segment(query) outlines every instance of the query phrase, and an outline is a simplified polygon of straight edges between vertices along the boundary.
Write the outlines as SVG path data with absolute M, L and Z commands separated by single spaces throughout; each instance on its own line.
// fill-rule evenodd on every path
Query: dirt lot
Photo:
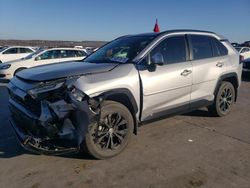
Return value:
M 7 106 L 7 93 L 4 85 L 0 86 L 0 188 L 11 187 L 30 187 L 34 188 L 49 187 L 144 187 L 193 188 L 201 187 L 218 188 L 228 188 L 232 187 L 241 188 L 250 188 L 250 81 L 245 80 L 242 84 L 238 100 L 232 112 L 229 116 L 222 118 L 209 117 L 208 113 L 202 109 L 191 113 L 170 118 L 151 123 L 140 128 L 138 136 L 134 136 L 129 146 L 123 153 L 116 157 L 108 160 L 94 160 L 85 155 L 60 156 L 60 157 L 36 155 L 24 151 L 19 145 L 16 140 L 8 122 L 9 112 Z

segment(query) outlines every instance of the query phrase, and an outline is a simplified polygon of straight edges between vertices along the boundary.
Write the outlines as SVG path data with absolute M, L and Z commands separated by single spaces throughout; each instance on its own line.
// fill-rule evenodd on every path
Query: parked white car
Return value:
M 4 47 L 0 49 L 0 63 L 3 63 L 9 61 L 20 59 L 29 55 L 30 54 L 35 52 L 36 51 L 35 49 L 31 47 L 19 46 L 13 46 L 9 47 Z
M 248 47 L 236 47 L 236 49 L 240 54 L 240 55 L 244 57 L 244 59 L 246 59 L 250 58 L 250 48 Z
M 39 50 L 19 60 L 11 61 L 4 63 L 0 64 L 0 81 L 10 80 L 16 73 L 24 69 L 41 65 L 45 65 L 47 64 L 63 62 L 70 61 L 75 61 L 82 60 L 88 55 L 86 51 L 82 49 L 64 48 L 52 48 L 54 49 Z

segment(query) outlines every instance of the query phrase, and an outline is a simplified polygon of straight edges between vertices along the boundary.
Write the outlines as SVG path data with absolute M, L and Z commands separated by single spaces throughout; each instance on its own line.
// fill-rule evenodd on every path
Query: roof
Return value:
M 12 48 L 33 48 L 35 47 L 29 46 L 5 46 L 3 47 Z
M 211 34 L 215 34 L 214 32 L 208 31 L 198 30 L 184 29 L 180 29 L 178 30 L 168 30 L 156 33 L 157 32 L 146 33 L 131 35 L 126 35 L 121 37 L 125 37 L 138 36 L 144 36 L 155 37 L 165 34 L 177 33 L 182 32 L 189 32 L 204 33 Z
M 83 51 L 86 49 L 82 48 L 84 49 L 80 48 L 76 48 L 64 47 L 52 47 L 54 48 L 49 48 L 44 50 L 76 50 Z
M 194 32 L 201 33 L 205 33 L 216 34 L 213 32 L 209 31 L 199 30 L 185 29 L 181 29 L 177 30 L 169 30 L 161 32 L 162 34 L 169 33 L 184 32 Z

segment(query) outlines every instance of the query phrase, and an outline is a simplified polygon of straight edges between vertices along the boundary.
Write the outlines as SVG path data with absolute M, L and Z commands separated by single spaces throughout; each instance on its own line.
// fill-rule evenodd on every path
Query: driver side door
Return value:
M 147 65 L 143 65 L 139 67 L 139 72 L 141 79 L 143 98 L 143 104 L 142 109 L 141 120 L 143 121 L 151 119 L 165 115 L 174 113 L 180 110 L 183 111 L 188 110 L 190 106 L 190 102 L 192 79 L 192 65 L 190 61 L 188 61 L 189 56 L 188 53 L 187 41 L 185 35 L 177 35 L 175 36 L 171 36 L 165 39 L 156 46 L 148 55 Z M 156 65 L 154 62 L 158 63 L 160 65 Z

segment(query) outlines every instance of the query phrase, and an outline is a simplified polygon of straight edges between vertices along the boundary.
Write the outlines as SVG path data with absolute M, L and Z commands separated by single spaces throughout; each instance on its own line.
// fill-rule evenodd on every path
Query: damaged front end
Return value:
M 27 90 L 21 87 L 22 84 L 26 84 L 25 81 L 16 78 L 8 84 L 8 88 L 10 97 L 9 102 L 9 107 L 11 111 L 11 117 L 10 122 L 15 131 L 15 132 L 23 147 L 28 150 L 33 152 L 47 154 L 62 154 L 74 152 L 78 152 L 81 144 L 88 129 L 89 125 L 98 122 L 100 111 L 100 101 L 89 97 L 73 86 L 75 79 L 69 79 L 43 83 L 31 89 Z

